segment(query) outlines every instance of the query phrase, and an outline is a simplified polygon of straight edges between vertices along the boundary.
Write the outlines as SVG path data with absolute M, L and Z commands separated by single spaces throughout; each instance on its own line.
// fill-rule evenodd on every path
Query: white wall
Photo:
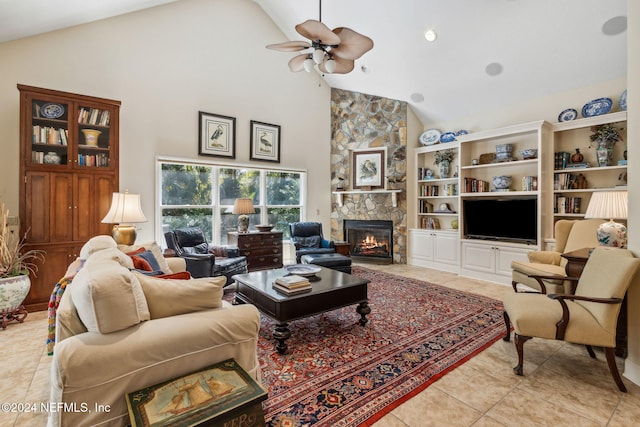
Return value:
M 308 170 L 308 219 L 321 221 L 329 229 L 330 199 L 330 172 L 328 167 L 330 147 L 330 90 L 316 74 L 290 73 L 287 63 L 293 55 L 266 49 L 265 44 L 287 40 L 257 4 L 250 0 L 184 0 L 179 2 L 25 39 L 0 44 L 0 124 L 3 153 L 0 163 L 0 195 L 14 214 L 18 214 L 19 168 L 19 95 L 17 83 L 118 100 L 122 101 L 120 121 L 120 189 L 142 194 L 142 207 L 150 222 L 139 225 L 139 241 L 154 239 L 155 179 L 155 155 L 198 158 L 198 110 L 236 117 L 236 163 L 249 164 L 250 119 L 281 125 L 281 167 Z M 253 162 L 265 166 L 276 166 L 271 162 Z

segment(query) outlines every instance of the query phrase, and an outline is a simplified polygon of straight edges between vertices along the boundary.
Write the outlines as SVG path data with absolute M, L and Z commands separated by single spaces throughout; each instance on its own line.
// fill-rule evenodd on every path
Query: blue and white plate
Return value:
M 53 103 L 47 103 L 43 105 L 40 110 L 40 113 L 43 117 L 53 119 L 61 117 L 64 113 L 64 108 L 61 104 Z
M 288 272 L 289 274 L 300 275 L 298 276 L 308 277 L 313 276 L 321 271 L 321 268 L 313 265 L 305 264 L 297 264 L 284 267 Z
M 441 134 L 440 139 L 439 139 L 441 143 L 445 143 L 452 142 L 456 140 L 454 132 L 446 132 Z
M 622 111 L 626 111 L 627 109 L 627 90 L 625 89 L 620 96 L 619 103 L 620 108 Z
M 582 111 L 582 116 L 586 118 L 600 115 L 607 114 L 611 110 L 613 103 L 610 98 L 599 98 L 594 100 L 593 100 L 583 106 Z
M 576 119 L 578 114 L 577 110 L 573 109 L 574 108 L 568 108 L 570 109 L 566 109 L 560 113 L 558 117 L 558 121 L 561 122 L 570 121 Z
M 462 130 L 458 130 L 455 134 L 456 136 L 467 135 L 469 132 L 467 130 L 461 129 Z
M 440 130 L 436 129 L 430 129 L 423 131 L 419 137 L 419 140 L 422 145 L 427 146 L 435 144 L 439 142 L 441 134 L 442 134 Z

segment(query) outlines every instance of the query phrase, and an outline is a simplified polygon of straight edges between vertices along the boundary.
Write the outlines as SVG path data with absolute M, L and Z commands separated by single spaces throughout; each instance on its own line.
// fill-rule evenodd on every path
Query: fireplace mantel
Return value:
M 392 205 L 394 208 L 397 207 L 397 194 L 403 191 L 399 189 L 395 190 L 390 190 L 381 189 L 377 190 L 367 190 L 369 191 L 357 190 L 334 191 L 331 193 L 336 195 L 336 199 L 338 206 L 343 207 L 343 194 L 352 195 L 369 194 L 373 193 L 382 194 L 390 194 L 392 198 Z

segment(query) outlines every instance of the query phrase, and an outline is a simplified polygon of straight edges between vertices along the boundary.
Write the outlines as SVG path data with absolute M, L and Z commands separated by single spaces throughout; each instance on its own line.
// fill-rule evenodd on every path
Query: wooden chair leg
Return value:
M 596 356 L 591 345 L 585 345 L 586 348 L 590 357 L 595 359 L 596 357 Z
M 503 341 L 509 342 L 510 340 L 510 320 L 507 312 L 505 311 L 503 311 L 503 316 L 505 324 L 506 329 L 506 333 L 504 337 L 503 336 Z
M 523 376 L 523 349 L 524 343 L 528 340 L 532 338 L 528 336 L 524 336 L 514 333 L 515 343 L 516 348 L 518 355 L 518 365 L 513 368 L 514 372 L 518 375 Z
M 605 353 L 609 369 L 611 373 L 616 384 L 621 392 L 627 392 L 627 390 L 621 379 L 617 366 L 615 358 L 615 348 L 605 348 Z

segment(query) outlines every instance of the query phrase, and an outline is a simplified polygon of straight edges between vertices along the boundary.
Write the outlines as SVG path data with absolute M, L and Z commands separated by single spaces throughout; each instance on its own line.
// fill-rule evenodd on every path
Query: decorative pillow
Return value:
M 150 267 L 148 271 L 163 271 L 157 260 L 156 260 L 154 255 L 150 250 L 145 250 L 132 257 L 134 257 L 145 262 Z M 135 266 L 135 260 L 134 263 Z
M 88 259 L 90 255 L 98 251 L 109 248 L 116 248 L 117 244 L 111 236 L 103 235 L 100 235 L 90 238 L 81 249 L 80 254 L 80 258 L 84 260 Z
M 144 292 L 152 319 L 171 316 L 221 307 L 222 303 L 223 287 L 226 282 L 226 276 L 200 278 L 188 280 L 165 279 L 134 273 L 141 284 Z
M 148 242 L 148 243 L 133 245 L 130 246 L 126 245 L 119 245 L 117 246 L 119 250 L 125 253 L 129 253 L 134 252 L 142 248 L 145 250 L 151 251 L 160 268 L 164 273 L 173 273 L 173 272 L 168 265 L 164 257 L 160 248 L 156 242 Z
M 151 318 L 141 285 L 134 274 L 117 262 L 107 260 L 100 263 L 95 262 L 95 253 L 87 262 L 84 268 L 78 272 L 70 286 L 72 299 L 81 320 L 89 332 L 109 333 L 122 330 L 135 325 Z
M 164 279 L 188 280 L 193 276 L 187 271 L 183 271 L 181 272 L 174 273 L 168 274 L 157 275 L 153 277 Z
M 112 247 L 112 248 L 103 249 L 99 251 L 92 253 L 85 263 L 85 267 L 86 266 L 98 265 L 106 263 L 114 263 L 127 268 L 130 269 L 134 267 L 131 258 L 127 256 L 123 253 L 117 249 Z

